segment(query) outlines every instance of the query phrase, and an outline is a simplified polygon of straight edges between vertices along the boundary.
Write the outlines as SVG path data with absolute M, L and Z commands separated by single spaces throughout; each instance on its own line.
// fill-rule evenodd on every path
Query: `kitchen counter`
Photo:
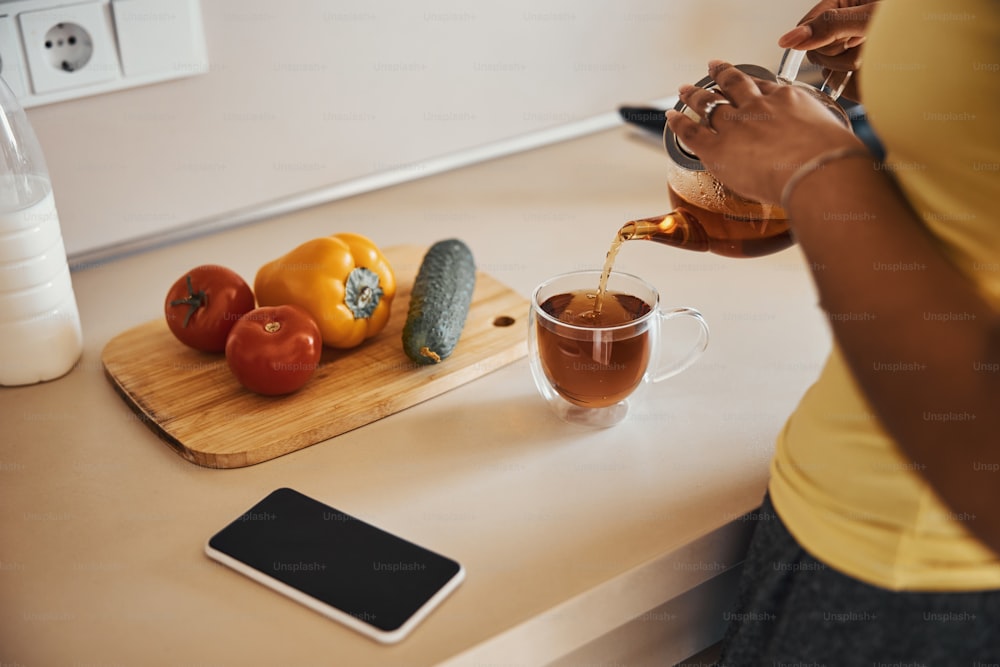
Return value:
M 381 245 L 422 244 L 459 236 L 471 246 L 480 268 L 523 295 L 555 272 L 599 267 L 615 232 L 626 219 L 666 212 L 665 157 L 655 143 L 622 127 L 297 212 L 274 219 L 78 269 L 72 274 L 86 338 L 83 359 L 66 377 L 44 384 L 0 391 L 0 663 L 25 665 L 436 665 L 635 664 L 652 655 L 658 665 L 688 657 L 718 639 L 752 524 L 745 517 L 761 500 L 774 438 L 801 394 L 818 372 L 830 338 L 802 257 L 796 248 L 754 260 L 735 260 L 639 242 L 625 245 L 615 266 L 658 285 L 666 305 L 691 305 L 703 311 L 713 334 L 703 359 L 686 372 L 650 389 L 647 402 L 625 423 L 603 431 L 564 425 L 547 411 L 523 359 L 424 403 L 306 449 L 254 466 L 230 470 L 205 469 L 180 458 L 133 414 L 103 376 L 100 352 L 113 335 L 160 316 L 167 287 L 198 263 L 224 263 L 251 280 L 258 266 L 312 237 L 343 231 L 361 231 Z M 286 485 L 456 559 L 468 570 L 465 582 L 401 644 L 383 647 L 207 559 L 204 540 L 270 491 Z

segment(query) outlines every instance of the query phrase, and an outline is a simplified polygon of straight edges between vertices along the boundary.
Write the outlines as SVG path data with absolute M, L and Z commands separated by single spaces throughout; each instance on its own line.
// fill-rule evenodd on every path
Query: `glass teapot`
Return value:
M 710 174 L 699 159 L 667 126 L 664 130 L 664 144 L 670 160 L 668 164 L 668 192 L 673 209 L 671 213 L 627 222 L 617 236 L 622 240 L 649 240 L 695 251 L 706 251 L 729 257 L 756 257 L 776 252 L 791 246 L 794 242 L 786 214 L 780 206 L 750 200 L 731 191 Z M 849 81 L 851 72 L 832 72 L 819 88 L 795 79 L 806 52 L 789 49 L 784 53 L 777 76 L 766 68 L 755 65 L 736 65 L 737 69 L 756 78 L 802 87 L 807 90 L 826 106 L 849 128 L 850 122 L 846 113 L 835 101 Z M 719 86 L 709 75 L 694 84 L 699 87 L 712 90 Z M 695 120 L 700 120 L 699 116 L 681 101 L 674 108 Z

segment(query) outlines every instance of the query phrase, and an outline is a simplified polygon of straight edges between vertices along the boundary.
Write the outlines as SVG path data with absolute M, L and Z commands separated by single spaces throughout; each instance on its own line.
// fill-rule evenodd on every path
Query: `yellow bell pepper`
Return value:
M 294 304 L 307 310 L 319 326 L 324 345 L 343 349 L 355 347 L 379 333 L 387 324 L 396 287 L 393 271 L 377 246 L 369 239 L 358 234 L 341 233 L 332 236 L 313 239 L 260 268 L 255 278 L 254 290 L 259 306 Z

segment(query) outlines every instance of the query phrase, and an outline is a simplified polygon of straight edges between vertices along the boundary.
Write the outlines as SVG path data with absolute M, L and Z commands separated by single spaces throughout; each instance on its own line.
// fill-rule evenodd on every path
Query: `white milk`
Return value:
M 73 368 L 82 353 L 82 333 L 52 190 L 46 179 L 32 176 L 31 189 L 42 197 L 28 207 L 10 210 L 11 177 L 0 178 L 0 385 L 9 386 L 31 384 L 60 377 Z

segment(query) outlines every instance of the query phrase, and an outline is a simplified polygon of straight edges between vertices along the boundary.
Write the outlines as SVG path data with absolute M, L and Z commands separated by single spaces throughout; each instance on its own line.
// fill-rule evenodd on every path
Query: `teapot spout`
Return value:
M 703 252 L 709 250 L 710 243 L 705 231 L 694 217 L 682 209 L 676 209 L 667 214 L 634 220 L 626 223 L 620 228 L 619 237 L 623 240 L 648 240 L 689 250 Z
M 660 231 L 660 225 L 670 217 L 670 213 L 668 215 L 630 221 L 626 223 L 621 228 L 619 232 L 619 236 L 623 241 L 632 240 L 643 240 L 648 239 Z

